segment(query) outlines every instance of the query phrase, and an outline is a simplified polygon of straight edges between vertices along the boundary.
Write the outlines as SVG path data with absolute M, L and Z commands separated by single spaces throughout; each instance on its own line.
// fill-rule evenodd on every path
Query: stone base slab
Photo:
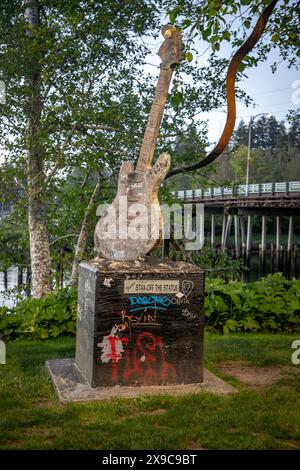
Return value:
M 110 400 L 116 398 L 135 398 L 140 396 L 151 395 L 166 394 L 174 396 L 196 393 L 203 391 L 221 394 L 227 394 L 236 392 L 235 388 L 225 382 L 207 369 L 204 369 L 204 380 L 202 383 L 186 384 L 128 386 L 118 386 L 105 387 L 101 386 L 94 388 L 90 387 L 81 374 L 75 363 L 75 359 L 71 358 L 59 359 L 46 361 L 46 367 L 54 386 L 57 395 L 61 404 L 65 404 L 69 402 L 80 402 L 100 400 Z

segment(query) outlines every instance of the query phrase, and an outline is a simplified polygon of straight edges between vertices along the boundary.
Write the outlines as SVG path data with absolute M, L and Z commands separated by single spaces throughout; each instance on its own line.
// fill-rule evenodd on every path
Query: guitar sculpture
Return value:
M 168 24 L 162 28 L 162 33 L 165 39 L 158 52 L 161 58 L 160 73 L 153 102 L 147 124 L 137 164 L 135 171 L 131 162 L 125 161 L 121 167 L 118 180 L 118 189 L 115 199 L 97 223 L 95 231 L 95 245 L 98 255 L 102 258 L 123 261 L 136 259 L 147 254 L 162 239 L 163 219 L 158 199 L 158 192 L 160 184 L 164 179 L 170 167 L 170 155 L 164 152 L 160 155 L 153 167 L 151 165 L 153 158 L 161 121 L 173 72 L 174 65 L 178 64 L 182 58 L 181 37 L 180 31 Z

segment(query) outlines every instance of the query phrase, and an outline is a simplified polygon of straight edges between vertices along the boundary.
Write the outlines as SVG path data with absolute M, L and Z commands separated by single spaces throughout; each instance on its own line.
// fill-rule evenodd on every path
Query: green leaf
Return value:
M 208 28 L 202 31 L 202 36 L 204 40 L 207 40 L 209 36 L 210 36 L 212 32 L 211 27 L 208 27 Z
M 280 36 L 277 34 L 273 34 L 271 38 L 272 42 L 276 42 L 275 43 L 279 41 L 280 40 Z
M 191 62 L 193 59 L 193 54 L 191 52 L 187 52 L 185 55 L 186 60 L 189 62 Z
M 214 43 L 218 42 L 220 40 L 220 36 L 218 34 L 214 34 L 210 39 L 211 42 Z
M 212 49 L 215 51 L 219 51 L 220 49 L 220 43 L 217 42 L 212 45 Z
M 294 32 L 291 32 L 289 35 L 290 39 L 293 40 L 293 41 L 298 39 L 298 34 Z
M 181 28 L 184 29 L 188 28 L 192 23 L 192 21 L 188 19 L 184 21 L 183 22 Z
M 177 16 L 178 13 L 176 9 L 174 9 L 169 15 L 170 23 L 173 24 L 175 23 Z
M 227 320 L 223 328 L 224 335 L 225 334 L 227 334 L 231 332 L 236 332 L 238 329 L 239 323 L 236 321 L 232 319 L 228 319 L 230 320 Z
M 211 2 L 209 3 L 208 1 L 208 16 L 212 17 L 217 15 L 217 10 L 213 3 Z
M 183 100 L 183 93 L 181 92 L 175 92 L 171 99 L 171 104 L 175 110 L 176 109 L 180 106 L 180 105 Z

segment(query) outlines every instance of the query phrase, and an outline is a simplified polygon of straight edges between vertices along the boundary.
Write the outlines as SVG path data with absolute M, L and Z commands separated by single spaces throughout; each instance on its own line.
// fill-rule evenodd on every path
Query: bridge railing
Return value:
M 184 190 L 171 192 L 175 197 L 184 199 L 195 198 L 203 199 L 208 198 L 220 198 L 234 196 L 243 196 L 243 197 L 255 195 L 274 194 L 300 192 L 300 181 L 295 181 L 291 182 L 264 183 L 254 184 L 245 185 L 238 185 L 230 187 L 214 187 L 203 189 Z

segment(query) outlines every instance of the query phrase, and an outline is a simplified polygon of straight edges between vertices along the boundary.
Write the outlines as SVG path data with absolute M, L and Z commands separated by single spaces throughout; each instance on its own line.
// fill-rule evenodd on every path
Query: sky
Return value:
M 262 113 L 272 113 L 277 120 L 284 119 L 290 109 L 296 109 L 300 107 L 300 70 L 288 69 L 287 63 L 283 62 L 279 65 L 277 71 L 273 74 L 271 70 L 271 64 L 278 58 L 278 54 L 274 52 L 271 56 L 269 60 L 246 72 L 249 78 L 244 78 L 238 85 L 255 101 L 255 108 L 252 106 L 247 108 L 244 104 L 237 102 L 237 123 L 242 119 L 248 124 L 250 117 Z M 209 137 L 209 141 L 213 142 L 217 140 L 225 123 L 226 114 L 222 112 L 212 111 L 201 115 L 205 116 L 208 121 Z
M 244 104 L 237 102 L 237 114 L 236 127 L 242 118 L 248 124 L 250 117 L 262 113 L 272 113 L 279 120 L 284 119 L 289 110 L 300 108 L 300 70 L 288 69 L 286 61 L 282 63 L 278 53 L 274 49 L 268 60 L 258 64 L 258 66 L 246 71 L 247 76 L 240 81 L 239 85 L 255 102 L 255 107 L 251 106 L 247 107 Z M 208 139 L 210 143 L 210 149 L 216 143 L 221 135 L 226 119 L 226 112 L 224 107 L 205 113 L 199 113 L 199 119 L 207 122 L 208 126 Z M 146 73 L 150 73 L 153 77 L 158 77 L 159 71 L 160 58 L 157 56 L 157 52 L 163 40 L 162 36 L 151 42 L 148 37 L 145 41 L 152 51 L 146 59 L 147 64 L 144 70 Z M 222 45 L 221 50 L 219 55 L 225 57 L 229 58 L 234 51 L 227 45 Z M 275 73 L 271 73 L 271 65 L 274 61 L 280 63 Z M 208 55 L 206 53 L 199 62 L 201 66 L 207 64 L 207 59 Z M 168 19 L 162 16 L 162 24 L 166 24 Z M 1 100 L 1 83 L 0 81 L 0 102 Z M 204 46 L 199 44 L 199 48 Z
M 257 67 L 245 71 L 246 75 L 239 83 L 239 87 L 242 89 L 253 99 L 255 107 L 252 105 L 248 107 L 237 101 L 237 112 L 236 127 L 242 118 L 248 124 L 250 117 L 262 113 L 271 113 L 278 120 L 284 119 L 289 110 L 300 108 L 300 70 L 295 70 L 295 68 L 288 69 L 288 63 L 281 60 L 278 52 L 275 48 L 270 54 L 267 61 L 259 63 Z M 221 135 L 226 119 L 226 108 L 220 107 L 219 109 L 199 114 L 199 119 L 207 122 L 208 126 L 208 139 L 212 147 L 218 140 Z M 147 58 L 146 72 L 150 72 L 152 76 L 158 76 L 159 71 L 158 68 L 160 61 L 157 52 L 162 40 L 158 40 L 151 45 L 152 53 Z M 220 57 L 230 58 L 235 51 L 226 45 L 225 47 L 221 47 Z M 208 55 L 204 56 L 199 60 L 200 66 L 206 65 Z M 279 64 L 275 73 L 272 73 L 271 66 L 275 61 Z

